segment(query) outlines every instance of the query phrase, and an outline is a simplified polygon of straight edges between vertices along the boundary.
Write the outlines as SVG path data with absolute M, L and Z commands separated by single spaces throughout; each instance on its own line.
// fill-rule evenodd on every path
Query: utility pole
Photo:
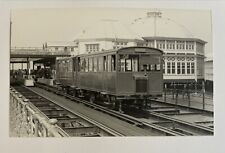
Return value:
M 162 12 L 161 12 L 158 10 L 152 10 L 154 11 L 147 12 L 147 17 L 153 17 L 154 19 L 154 36 L 158 35 L 157 34 L 157 21 L 156 23 L 157 19 L 157 18 L 161 18 Z

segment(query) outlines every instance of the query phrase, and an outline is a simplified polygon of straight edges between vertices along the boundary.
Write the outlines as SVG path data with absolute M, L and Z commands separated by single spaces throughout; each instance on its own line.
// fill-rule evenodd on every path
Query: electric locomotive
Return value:
M 112 104 L 115 109 L 120 110 L 122 105 L 131 105 L 136 104 L 140 106 L 144 106 L 151 98 L 155 98 L 161 96 L 163 91 L 163 71 L 162 69 L 163 61 L 162 57 L 163 53 L 161 50 L 153 48 L 145 47 L 127 47 L 102 52 L 87 54 L 79 55 L 74 57 L 62 59 L 57 60 L 56 65 L 56 75 L 57 81 L 61 83 L 63 88 L 66 92 L 74 95 L 75 96 L 82 96 L 87 98 L 90 102 L 94 102 L 102 100 Z

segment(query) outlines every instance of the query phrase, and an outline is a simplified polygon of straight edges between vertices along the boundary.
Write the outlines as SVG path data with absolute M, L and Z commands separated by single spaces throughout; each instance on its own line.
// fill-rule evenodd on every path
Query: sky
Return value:
M 92 26 L 97 21 L 104 19 L 114 19 L 122 22 L 126 24 L 132 23 L 134 19 L 141 18 L 145 17 L 147 12 L 153 10 L 148 8 L 139 9 L 111 8 L 64 8 L 66 9 L 59 8 L 49 9 L 46 8 L 42 9 L 13 9 L 11 13 L 12 29 L 12 47 L 42 47 L 43 42 L 62 41 L 73 41 L 80 32 L 87 28 Z M 212 37 L 211 10 L 195 10 L 163 9 L 159 9 L 162 13 L 163 17 L 172 19 L 172 20 L 188 29 L 195 38 L 201 39 L 207 42 L 205 49 L 205 53 L 207 58 L 212 58 Z M 170 29 L 164 29 L 167 30 L 172 30 Z

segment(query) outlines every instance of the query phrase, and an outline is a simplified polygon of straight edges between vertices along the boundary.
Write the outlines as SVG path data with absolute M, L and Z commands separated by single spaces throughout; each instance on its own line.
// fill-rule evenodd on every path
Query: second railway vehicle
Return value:
M 116 110 L 121 110 L 121 107 L 124 107 L 128 105 L 136 105 L 139 107 L 145 106 L 150 99 L 155 98 L 162 95 L 163 87 L 163 71 L 162 69 L 163 61 L 162 57 L 163 53 L 161 50 L 153 48 L 145 47 L 127 47 L 118 49 L 101 52 L 79 55 L 74 57 L 59 59 L 57 59 L 56 64 L 56 80 L 60 83 L 62 87 L 66 92 L 74 95 L 75 96 L 82 96 L 86 98 L 92 102 L 98 102 L 102 100 L 112 105 Z

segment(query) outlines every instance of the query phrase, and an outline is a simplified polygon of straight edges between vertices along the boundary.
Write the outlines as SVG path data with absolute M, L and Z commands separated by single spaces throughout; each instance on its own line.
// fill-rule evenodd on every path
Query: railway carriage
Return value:
M 137 104 L 142 105 L 144 101 L 147 102 L 150 98 L 154 98 L 162 95 L 163 85 L 162 57 L 163 52 L 160 50 L 154 48 L 144 47 L 127 47 L 125 48 L 83 55 L 79 55 L 75 57 L 57 60 L 57 80 L 62 83 L 63 87 L 69 92 L 80 96 L 82 95 L 87 98 L 92 102 L 101 99 L 107 99 L 108 102 L 114 103 L 116 107 L 121 108 L 121 102 L 127 105 L 128 104 L 139 103 Z

